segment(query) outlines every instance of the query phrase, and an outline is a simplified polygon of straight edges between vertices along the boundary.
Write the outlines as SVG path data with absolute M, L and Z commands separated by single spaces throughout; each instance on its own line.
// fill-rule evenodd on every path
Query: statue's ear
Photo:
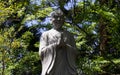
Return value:
M 50 20 L 51 21 L 55 20 L 55 18 L 51 17 Z

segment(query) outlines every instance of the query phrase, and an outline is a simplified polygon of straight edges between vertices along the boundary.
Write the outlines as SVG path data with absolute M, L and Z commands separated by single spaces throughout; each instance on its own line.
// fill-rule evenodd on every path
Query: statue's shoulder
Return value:
M 71 33 L 69 31 L 65 30 L 63 31 L 66 33 Z
M 68 32 L 70 31 L 64 30 L 64 33 L 68 35 L 72 35 L 72 33 Z
M 52 32 L 52 30 L 49 30 L 42 33 L 43 38 L 45 36 L 46 37 L 48 35 L 50 35 L 48 34 Z

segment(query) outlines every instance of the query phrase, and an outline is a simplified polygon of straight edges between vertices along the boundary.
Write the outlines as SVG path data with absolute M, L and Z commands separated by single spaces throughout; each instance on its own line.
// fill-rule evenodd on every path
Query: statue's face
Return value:
M 62 16 L 54 16 L 51 20 L 54 28 L 56 29 L 60 29 L 64 23 L 64 17 Z

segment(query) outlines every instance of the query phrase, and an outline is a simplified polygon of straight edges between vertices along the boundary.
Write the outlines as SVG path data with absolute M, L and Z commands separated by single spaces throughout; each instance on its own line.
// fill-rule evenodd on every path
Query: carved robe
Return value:
M 54 29 L 51 29 L 51 30 L 44 32 L 41 37 L 40 42 L 39 55 L 41 56 L 42 68 L 42 74 L 40 75 L 77 75 L 76 67 L 75 62 L 77 52 L 74 38 L 73 37 L 69 32 L 65 31 L 58 31 Z M 67 45 L 66 47 L 62 48 L 57 48 L 57 45 L 56 45 L 58 41 L 59 38 L 60 40 L 62 35 L 64 41 Z

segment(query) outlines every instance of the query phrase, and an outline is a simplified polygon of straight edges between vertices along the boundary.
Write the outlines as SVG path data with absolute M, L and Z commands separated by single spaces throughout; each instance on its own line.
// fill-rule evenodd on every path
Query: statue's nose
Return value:
M 57 20 L 60 20 L 60 18 L 57 18 Z

